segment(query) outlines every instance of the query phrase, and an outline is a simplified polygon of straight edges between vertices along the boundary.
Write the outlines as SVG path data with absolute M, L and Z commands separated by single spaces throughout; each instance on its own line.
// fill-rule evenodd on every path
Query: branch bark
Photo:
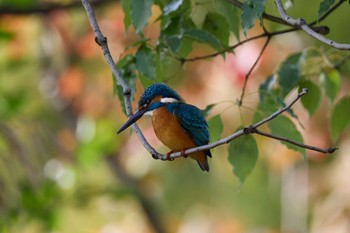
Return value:
M 255 61 L 253 65 L 249 70 L 245 77 L 244 83 L 241 94 L 240 100 L 238 102 L 239 106 L 242 106 L 243 100 L 245 93 L 246 87 L 250 76 L 252 72 L 256 66 L 259 60 L 261 59 L 262 55 L 267 47 L 270 41 L 271 37 L 269 36 L 268 35 L 267 39 L 264 44 L 261 50 L 259 55 Z
M 350 44 L 340 43 L 336 42 L 325 37 L 315 31 L 311 26 L 307 24 L 305 20 L 301 18 L 295 19 L 288 15 L 285 10 L 282 4 L 281 0 L 274 0 L 274 2 L 279 13 L 282 19 L 291 26 L 299 28 L 312 37 L 322 42 L 323 43 L 340 50 L 350 50 Z M 344 2 L 344 0 L 340 0 L 340 3 Z
M 88 0 L 81 0 L 82 3 L 85 9 L 91 26 L 94 32 L 95 36 L 95 40 L 97 44 L 101 47 L 104 56 L 113 74 L 117 84 L 122 87 L 123 90 L 124 100 L 127 114 L 129 118 L 133 114 L 132 110 L 131 99 L 131 90 L 128 86 L 125 81 L 116 68 L 115 63 L 111 55 L 110 51 L 108 47 L 107 39 L 102 33 L 99 27 L 93 10 Z M 147 141 L 139 128 L 137 124 L 133 124 L 132 128 L 144 146 L 151 154 L 155 159 L 161 156 Z

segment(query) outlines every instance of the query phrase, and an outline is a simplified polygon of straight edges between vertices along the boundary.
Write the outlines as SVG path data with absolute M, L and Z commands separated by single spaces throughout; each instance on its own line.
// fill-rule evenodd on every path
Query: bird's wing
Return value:
M 207 123 L 200 110 L 196 107 L 195 106 L 182 103 L 178 103 L 177 107 L 173 109 L 173 112 L 178 119 L 179 119 L 180 123 L 181 126 L 190 137 L 197 146 L 205 145 L 209 143 L 209 136 L 208 127 Z

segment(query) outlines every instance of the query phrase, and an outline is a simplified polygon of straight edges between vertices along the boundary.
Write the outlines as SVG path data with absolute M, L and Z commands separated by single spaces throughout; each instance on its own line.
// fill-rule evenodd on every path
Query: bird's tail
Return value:
M 211 157 L 211 154 L 209 150 L 207 151 L 201 152 L 193 154 L 191 157 L 196 160 L 198 164 L 203 171 L 205 171 L 209 172 L 209 168 L 208 159 L 207 157 Z

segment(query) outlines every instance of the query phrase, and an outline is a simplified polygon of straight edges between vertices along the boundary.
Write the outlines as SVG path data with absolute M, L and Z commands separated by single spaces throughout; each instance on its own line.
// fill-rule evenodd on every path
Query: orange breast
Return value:
M 153 113 L 152 122 L 155 133 L 159 140 L 173 151 L 180 151 L 183 149 L 195 147 L 195 145 L 190 138 L 186 133 L 181 127 L 179 122 L 175 116 L 167 111 L 164 107 L 156 109 Z
M 152 120 L 153 127 L 156 135 L 160 141 L 174 152 L 195 147 L 195 145 L 190 138 L 182 128 L 179 122 L 175 116 L 167 111 L 164 107 L 156 109 L 153 113 Z M 207 167 L 207 172 L 209 168 L 207 160 L 207 156 L 202 152 L 198 152 L 189 155 L 190 158 L 196 159 L 203 171 L 203 167 Z

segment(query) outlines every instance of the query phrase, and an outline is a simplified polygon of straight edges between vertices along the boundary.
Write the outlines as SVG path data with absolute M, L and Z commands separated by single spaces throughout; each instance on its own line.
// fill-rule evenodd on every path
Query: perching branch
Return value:
M 127 116 L 129 117 L 132 115 L 131 94 L 131 90 L 128 86 L 125 81 L 116 68 L 115 63 L 111 55 L 110 51 L 108 47 L 107 39 L 102 33 L 97 23 L 95 15 L 91 5 L 88 0 L 81 0 L 82 3 L 87 13 L 88 18 L 95 35 L 95 39 L 96 43 L 100 46 L 103 52 L 105 58 L 113 74 L 117 84 L 122 87 Z M 148 142 L 137 125 L 138 124 L 133 124 L 132 128 L 146 149 L 151 153 L 154 158 L 160 157 L 160 155 Z
M 290 25 L 294 27 L 300 28 L 302 30 L 309 35 L 322 42 L 334 48 L 341 50 L 350 50 L 350 44 L 345 44 L 336 42 L 325 37 L 315 31 L 311 26 L 307 24 L 305 20 L 301 18 L 295 19 L 288 15 L 283 7 L 281 0 L 274 0 L 274 2 L 279 13 L 282 19 Z M 346 0 L 340 0 L 339 2 L 340 4 Z
M 307 94 L 307 89 L 303 89 L 290 104 L 272 114 L 268 117 L 251 126 L 242 129 L 234 133 L 227 137 L 207 145 L 191 148 L 181 152 L 176 152 L 166 155 L 161 154 L 154 149 L 148 142 L 136 124 L 133 124 L 133 129 L 141 142 L 154 158 L 164 160 L 172 159 L 193 153 L 214 148 L 223 144 L 228 143 L 234 139 L 243 135 L 255 133 L 275 139 L 286 141 L 295 145 L 303 145 L 302 147 L 312 150 L 315 150 L 324 153 L 332 153 L 338 148 L 332 148 L 324 149 L 301 144 L 288 139 L 280 138 L 277 136 L 263 133 L 257 130 L 258 127 L 266 123 L 291 108 L 303 95 Z M 87 13 L 91 26 L 95 34 L 95 39 L 98 45 L 100 45 L 106 60 L 110 67 L 118 85 L 123 88 L 124 100 L 128 117 L 132 116 L 131 97 L 131 91 L 130 89 L 116 68 L 115 64 L 109 50 L 106 37 L 104 37 L 98 26 L 95 15 L 88 0 L 81 0 Z M 247 39 L 244 43 L 251 40 L 268 36 L 268 40 L 266 41 L 261 53 L 255 63 L 256 63 L 257 63 L 266 47 L 272 35 L 276 35 L 281 33 L 285 33 L 291 31 L 296 30 L 295 28 L 272 33 L 265 32 L 261 35 Z M 242 44 L 242 42 L 232 47 L 231 50 Z M 254 64 L 251 69 L 252 71 L 256 64 Z

